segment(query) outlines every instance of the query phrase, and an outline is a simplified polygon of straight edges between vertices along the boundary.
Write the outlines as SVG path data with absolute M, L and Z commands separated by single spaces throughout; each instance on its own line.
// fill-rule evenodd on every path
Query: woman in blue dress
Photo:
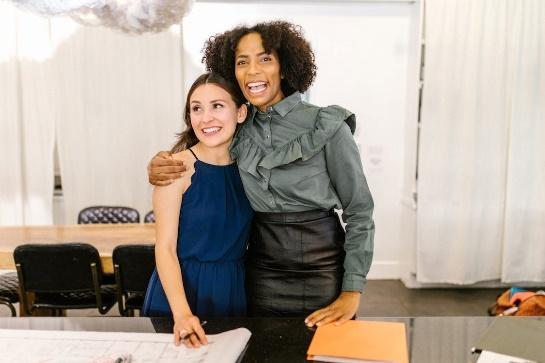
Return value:
M 248 240 L 253 212 L 244 192 L 238 169 L 230 156 L 229 150 L 237 125 L 245 120 L 247 109 L 231 85 L 218 75 L 208 73 L 201 76 L 194 82 L 188 93 L 185 108 L 185 122 L 187 127 L 174 147 L 172 157 L 188 166 L 188 173 L 167 186 L 155 187 L 153 194 L 153 206 L 156 219 L 156 259 L 157 267 L 150 280 L 143 307 L 143 316 L 172 316 L 174 320 L 174 337 L 176 345 L 183 341 L 188 347 L 196 347 L 207 342 L 198 316 L 238 316 L 246 314 L 244 255 Z

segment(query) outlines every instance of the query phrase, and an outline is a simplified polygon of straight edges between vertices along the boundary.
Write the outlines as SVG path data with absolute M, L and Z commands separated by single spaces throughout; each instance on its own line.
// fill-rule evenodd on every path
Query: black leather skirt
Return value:
M 336 214 L 332 211 L 309 211 L 290 213 L 255 213 L 247 259 L 246 282 L 248 302 L 248 312 L 250 316 L 305 316 L 318 309 L 325 307 L 337 298 L 341 291 L 343 272 L 343 265 L 345 253 L 343 248 L 345 233 Z

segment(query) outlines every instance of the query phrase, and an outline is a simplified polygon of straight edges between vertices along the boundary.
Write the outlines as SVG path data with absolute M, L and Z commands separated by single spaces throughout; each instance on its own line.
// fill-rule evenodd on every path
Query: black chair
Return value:
M 155 223 L 155 216 L 153 210 L 152 210 L 145 215 L 144 219 L 144 223 Z
M 97 249 L 89 244 L 77 243 L 64 243 L 62 244 L 29 244 L 18 246 L 14 251 L 14 256 L 21 292 L 21 301 L 22 307 L 27 315 L 31 315 L 35 309 L 45 309 L 52 310 L 53 314 L 60 316 L 65 309 L 74 309 L 97 308 L 101 315 L 107 313 L 116 302 L 116 285 L 103 285 L 103 278 L 101 262 Z M 29 299 L 28 293 L 34 293 L 34 299 Z
M 153 245 L 122 245 L 116 247 L 113 251 L 112 258 L 114 266 L 114 271 L 116 279 L 118 304 L 120 314 L 124 316 L 134 316 L 134 310 L 140 310 L 142 307 L 149 280 L 155 267 L 155 254 Z
M 78 215 L 78 224 L 108 224 L 131 223 L 140 223 L 140 216 L 138 211 L 134 208 L 117 206 L 91 206 L 80 211 Z
M 16 317 L 16 310 L 13 304 L 19 302 L 19 297 L 18 290 L 19 284 L 16 271 L 0 275 L 0 305 L 6 305 L 10 309 L 12 317 Z

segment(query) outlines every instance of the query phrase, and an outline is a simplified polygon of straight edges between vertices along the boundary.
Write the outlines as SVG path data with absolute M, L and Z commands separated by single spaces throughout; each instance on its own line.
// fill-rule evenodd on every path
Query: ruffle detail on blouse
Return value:
M 265 191 L 268 187 L 268 180 L 270 176 L 270 170 L 276 167 L 289 164 L 300 159 L 304 161 L 309 159 L 322 150 L 322 149 L 345 122 L 347 123 L 353 133 L 355 129 L 355 115 L 351 112 L 337 105 L 325 107 L 320 109 L 317 115 L 314 129 L 310 130 L 288 142 L 286 144 L 267 154 L 252 137 L 246 127 L 242 127 L 235 136 L 231 149 L 231 155 L 237 162 L 239 168 L 251 174 L 259 180 L 261 185 Z

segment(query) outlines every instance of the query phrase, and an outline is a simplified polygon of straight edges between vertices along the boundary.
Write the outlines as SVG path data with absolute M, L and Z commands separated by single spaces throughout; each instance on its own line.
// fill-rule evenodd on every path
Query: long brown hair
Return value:
M 196 136 L 191 124 L 190 111 L 190 99 L 195 90 L 202 85 L 209 84 L 214 84 L 228 92 L 238 108 L 244 104 L 244 99 L 239 96 L 238 85 L 235 85 L 229 82 L 217 73 L 205 73 L 198 77 L 191 86 L 188 92 L 185 104 L 184 119 L 186 125 L 186 129 L 177 135 L 178 140 L 171 149 L 172 153 L 180 152 L 193 146 L 199 142 L 198 138 Z

